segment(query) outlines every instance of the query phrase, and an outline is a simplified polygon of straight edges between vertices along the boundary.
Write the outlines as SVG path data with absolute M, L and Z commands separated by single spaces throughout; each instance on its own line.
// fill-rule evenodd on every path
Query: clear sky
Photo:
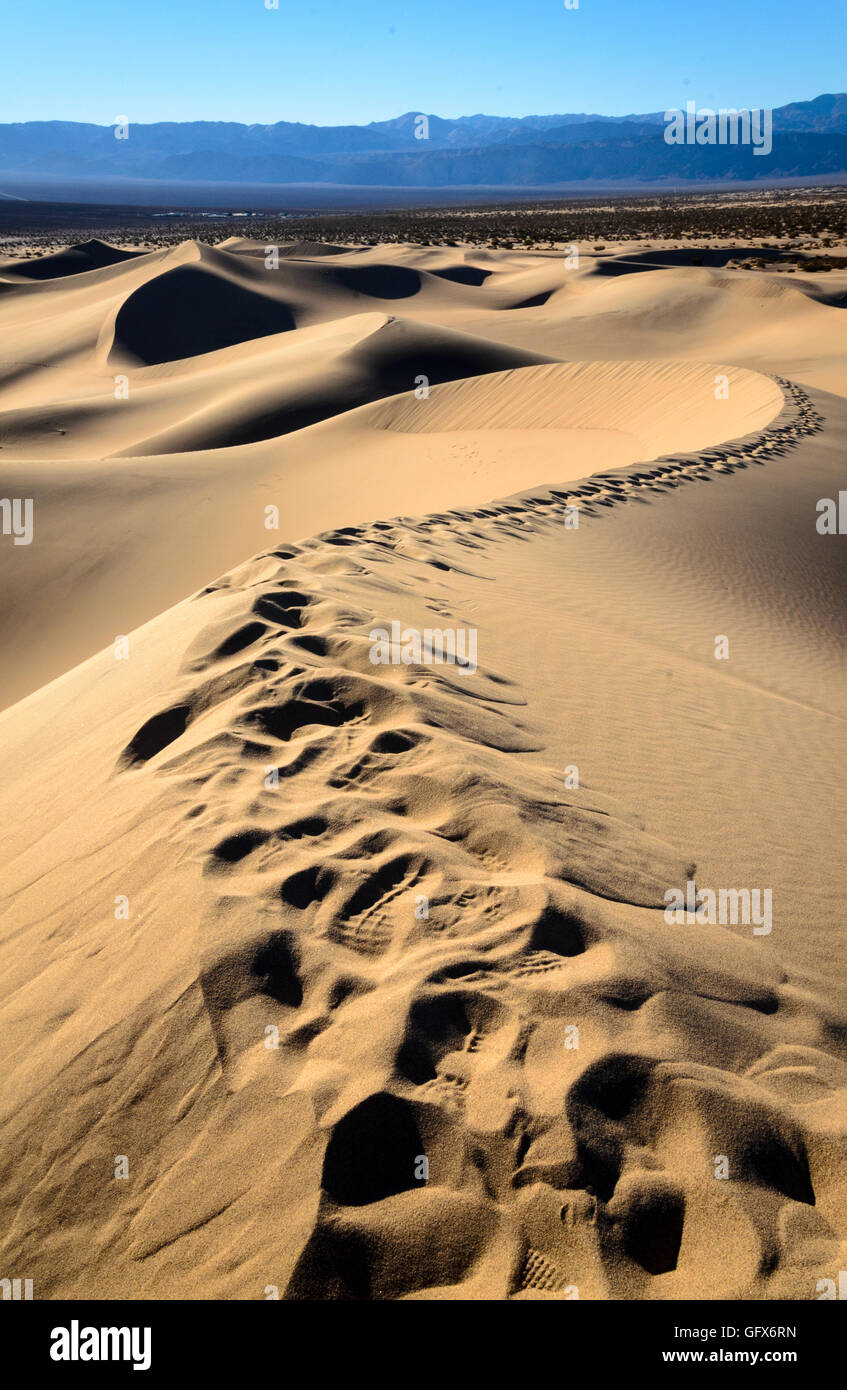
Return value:
M 664 110 L 694 100 L 698 106 L 767 107 L 844 89 L 847 0 L 679 0 L 580 0 L 578 9 L 566 10 L 564 0 L 329 0 L 279 0 L 279 10 L 267 9 L 264 0 L 0 0 L 0 121 L 64 119 L 110 124 L 123 115 L 134 121 L 213 119 L 266 123 L 289 119 L 318 124 L 358 124 L 415 111 L 453 116 L 481 113 L 511 115 L 585 111 L 610 114 Z

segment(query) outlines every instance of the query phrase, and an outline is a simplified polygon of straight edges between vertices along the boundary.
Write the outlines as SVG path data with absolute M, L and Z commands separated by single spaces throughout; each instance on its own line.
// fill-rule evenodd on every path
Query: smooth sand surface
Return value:
M 131 255 L 97 244 L 0 269 L 0 458 L 4 496 L 35 498 L 33 544 L 0 543 L 3 786 L 0 795 L 0 1123 L 4 1156 L 0 1227 L 4 1267 L 33 1277 L 38 1297 L 347 1298 L 811 1299 L 847 1260 L 847 986 L 845 982 L 845 542 L 816 530 L 817 502 L 847 488 L 846 274 L 791 278 L 693 266 L 653 269 L 614 249 L 569 271 L 560 255 L 442 248 L 289 248 L 272 270 L 254 242 Z M 761 889 L 773 894 L 769 933 L 744 922 L 669 924 L 665 895 L 693 880 L 699 889 Z M 479 665 L 373 664 L 371 632 L 390 627 L 474 631 Z

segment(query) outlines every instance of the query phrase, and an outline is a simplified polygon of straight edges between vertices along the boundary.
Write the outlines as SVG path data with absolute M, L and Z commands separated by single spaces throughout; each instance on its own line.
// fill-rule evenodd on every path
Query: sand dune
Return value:
M 476 429 L 507 430 L 617 430 L 634 435 L 649 457 L 669 448 L 715 442 L 765 426 L 783 406 L 783 396 L 775 382 L 734 368 L 727 371 L 726 399 L 717 396 L 715 384 L 721 369 L 707 364 L 693 367 L 674 362 L 646 363 L 628 361 L 524 368 L 483 378 L 459 380 L 422 400 L 404 393 L 371 414 L 377 426 L 407 433 Z
M 17 280 L 30 281 L 53 280 L 121 264 L 144 254 L 139 251 L 126 250 L 109 245 L 97 239 L 93 239 L 60 252 L 43 256 L 24 262 L 9 260 L 1 267 L 3 274 L 2 278 L 14 284 Z
M 844 489 L 847 401 L 837 393 L 840 311 L 803 288 L 712 266 L 568 272 L 551 256 L 428 248 L 291 247 L 270 272 L 256 243 L 238 240 L 50 274 L 21 286 L 4 266 L 1 456 L 7 495 L 36 497 L 34 544 L 0 549 L 4 593 L 0 917 L 4 1263 L 33 1277 L 40 1297 L 249 1298 L 514 1299 L 810 1298 L 847 1258 L 847 991 L 839 979 L 843 942 L 845 552 L 815 527 L 817 501 Z M 667 923 L 666 893 L 696 886 L 769 888 L 773 926 Z M 477 666 L 373 663 L 373 631 L 392 627 L 474 631 Z M 715 661 L 716 635 L 727 634 L 731 659 Z
M 282 256 L 280 271 L 265 269 L 262 248 L 248 242 L 222 249 L 192 243 L 17 291 L 3 302 L 0 320 L 19 355 L 0 369 L 6 487 L 35 500 L 43 546 L 0 552 L 0 577 L 9 599 L 0 621 L 0 645 L 15 638 L 17 657 L 0 684 L 6 702 L 26 694 L 265 543 L 266 506 L 276 506 L 287 534 L 304 535 L 330 524 L 473 503 L 544 481 L 578 478 L 605 465 L 618 466 L 674 449 L 714 444 L 763 423 L 779 399 L 773 383 L 729 367 L 730 399 L 714 398 L 721 357 L 689 368 L 674 360 L 634 367 L 559 366 L 549 377 L 522 376 L 520 370 L 556 360 L 550 352 L 492 342 L 489 321 L 512 320 L 511 305 L 540 282 L 563 281 L 569 273 L 545 257 L 488 258 L 489 278 L 506 283 L 479 334 L 408 315 L 427 296 L 421 291 L 397 303 L 344 295 L 338 276 L 370 268 L 376 279 L 391 277 L 391 262 L 406 258 L 450 321 L 457 305 L 488 293 L 487 283 L 472 289 L 435 274 L 487 261 L 483 252 L 464 258 L 446 248 L 402 252 L 380 248 L 301 259 Z M 396 394 L 400 404 L 450 439 L 405 438 L 400 459 L 385 416 L 356 408 Z M 446 383 L 473 377 L 443 429 Z M 476 378 L 499 373 L 487 394 Z
M 579 268 L 558 275 L 558 288 L 552 290 L 542 307 L 528 315 L 500 315 L 488 320 L 488 335 L 518 345 L 542 340 L 550 352 L 582 359 L 629 356 L 724 361 L 731 343 L 734 364 L 765 372 L 782 372 L 805 383 L 842 394 L 847 390 L 847 372 L 844 365 L 847 322 L 843 315 L 847 273 L 793 276 L 694 266 L 646 267 L 634 260 L 632 250 L 592 258 L 583 257 Z M 475 332 L 480 325 L 475 317 L 456 314 L 450 322 Z

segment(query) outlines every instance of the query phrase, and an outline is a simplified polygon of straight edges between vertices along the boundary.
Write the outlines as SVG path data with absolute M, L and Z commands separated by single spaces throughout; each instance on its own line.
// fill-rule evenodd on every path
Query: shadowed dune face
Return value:
M 492 273 L 491 269 L 484 269 L 469 265 L 463 265 L 432 270 L 434 275 L 454 283 L 477 286 L 483 285 Z
M 268 342 L 250 340 L 242 354 L 209 355 L 209 362 L 175 361 L 173 373 L 134 373 L 119 418 L 114 414 L 114 377 L 94 395 L 5 412 L 5 439 L 17 456 L 41 459 L 51 456 L 89 458 L 111 440 L 114 455 L 145 456 L 191 452 L 247 444 L 283 436 L 377 399 L 404 392 L 410 382 L 423 381 L 434 386 L 460 377 L 540 364 L 547 360 L 542 354 L 493 343 L 473 335 L 377 314 L 359 314 L 344 320 L 338 331 L 322 326 Z M 225 318 L 221 327 L 204 330 L 202 323 L 168 329 L 169 288 L 150 294 L 147 285 L 117 315 L 120 332 L 125 311 L 144 314 L 155 300 L 156 314 L 142 318 L 151 343 L 157 323 L 164 325 L 160 340 L 174 349 L 173 337 L 193 334 L 199 346 L 236 331 L 239 323 Z M 235 286 L 235 297 L 248 317 L 241 321 L 245 332 L 262 325 L 250 311 L 251 294 Z M 133 369 L 125 350 L 114 353 L 123 369 Z M 272 319 L 278 306 L 262 301 Z M 211 312 L 214 293 L 202 301 Z M 205 286 L 192 281 L 204 296 Z
M 704 266 L 712 268 L 722 268 L 730 261 L 738 257 L 738 250 L 732 247 L 716 248 L 699 246 L 692 249 L 670 248 L 642 251 L 625 251 L 599 260 L 595 267 L 595 274 L 615 276 L 640 271 L 688 266 Z M 781 253 L 772 246 L 750 246 L 743 252 L 747 256 L 777 261 Z
M 201 266 L 185 266 L 166 271 L 131 294 L 118 311 L 115 321 L 113 356 L 127 355 L 148 366 L 204 354 L 247 341 L 288 331 L 296 326 L 294 316 L 285 305 L 214 274 Z
M 37 281 L 61 279 L 133 260 L 143 255 L 141 251 L 127 250 L 111 246 L 95 238 L 61 252 L 13 264 L 12 271 L 14 277 Z
M 597 261 L 592 272 L 599 277 L 616 277 L 633 273 L 689 266 L 720 270 L 726 267 L 733 269 L 748 263 L 778 269 L 785 259 L 784 251 L 771 245 L 748 245 L 741 250 L 737 247 L 664 248 L 646 251 L 626 251 Z M 800 255 L 791 269 L 790 289 L 829 307 L 842 308 L 847 304 L 847 287 L 843 270 L 830 282 L 827 277 L 807 278 L 805 273 L 808 256 Z M 786 281 L 784 274 L 780 278 L 784 288 Z
M 319 257 L 342 255 L 349 255 L 349 248 L 321 242 L 303 241 L 280 245 L 277 253 L 281 259 L 313 259 Z M 240 238 L 232 237 L 220 243 L 217 249 L 264 260 L 267 254 L 267 246 L 250 238 Z
M 417 271 L 400 265 L 384 266 L 334 267 L 334 277 L 339 285 L 358 294 L 366 295 L 381 300 L 406 299 L 418 294 L 421 288 L 421 276 Z
M 395 320 L 381 323 L 369 334 L 365 328 L 357 344 L 333 356 L 329 344 L 322 360 L 317 359 L 308 371 L 299 370 L 295 355 L 288 375 L 272 355 L 251 365 L 250 374 L 239 373 L 244 384 L 237 396 L 232 387 L 239 374 L 222 371 L 209 391 L 201 418 L 195 412 L 183 422 L 177 392 L 170 392 L 176 421 L 166 432 L 140 439 L 122 453 L 137 456 L 185 452 L 242 445 L 284 436 L 383 397 L 395 395 L 420 376 L 435 385 L 484 371 L 500 372 L 504 365 L 535 365 L 541 354 L 503 347 L 466 335 Z M 226 393 L 230 405 L 226 413 L 214 407 L 214 392 Z
M 13 354 L 0 375 L 0 452 L 8 495 L 35 498 L 33 543 L 0 547 L 4 711 L 0 715 L 0 1114 L 4 1130 L 0 1247 L 4 1268 L 26 1270 L 41 1296 L 262 1298 L 270 1283 L 287 1299 L 810 1299 L 847 1251 L 847 991 L 843 990 L 844 664 L 847 561 L 814 526 L 816 500 L 844 488 L 847 402 L 786 378 L 776 358 L 785 351 L 828 376 L 843 315 L 805 290 L 708 266 L 609 273 L 593 258 L 569 272 L 560 257 L 450 248 L 287 246 L 273 269 L 260 245 L 241 239 L 216 248 L 196 244 L 17 285 L 7 266 L 0 329 Z M 748 883 L 773 891 L 773 932 L 756 936 L 750 922 L 669 922 L 668 891 Z M 431 659 L 445 633 L 474 635 L 473 668 Z M 396 624 L 422 641 L 383 663 L 375 639 Z M 129 1156 L 130 1180 L 115 1183 L 111 1154 Z M 732 660 L 716 661 L 715 634 L 728 633 Z

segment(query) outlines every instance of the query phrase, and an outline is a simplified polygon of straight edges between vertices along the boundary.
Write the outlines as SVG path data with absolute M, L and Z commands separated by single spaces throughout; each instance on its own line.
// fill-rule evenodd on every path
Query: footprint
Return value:
M 324 1158 L 321 1186 L 331 1200 L 339 1205 L 356 1207 L 371 1204 L 405 1191 L 418 1188 L 421 1182 L 415 1177 L 417 1161 L 424 1150 L 412 1105 L 384 1091 L 367 1098 L 342 1117 L 333 1127 Z
M 333 728 L 361 719 L 364 713 L 364 703 L 360 700 L 347 701 L 342 698 L 334 698 L 331 685 L 325 681 L 318 681 L 301 686 L 301 695 L 290 698 L 279 705 L 267 705 L 251 711 L 243 718 L 247 725 L 256 725 L 265 733 L 283 742 L 288 742 L 299 731 L 316 725 Z
M 118 763 L 119 769 L 127 769 L 147 762 L 179 738 L 185 731 L 191 719 L 191 707 L 187 704 L 178 704 L 158 713 L 147 720 L 136 733 L 121 754 Z
M 529 1247 L 520 1273 L 518 1288 L 522 1291 L 528 1291 L 546 1293 L 561 1293 L 568 1287 L 568 1282 L 561 1270 L 534 1247 Z
M 302 628 L 303 610 L 309 600 L 303 595 L 295 591 L 265 594 L 256 599 L 253 605 L 253 612 L 281 627 L 289 629 L 297 629 Z

